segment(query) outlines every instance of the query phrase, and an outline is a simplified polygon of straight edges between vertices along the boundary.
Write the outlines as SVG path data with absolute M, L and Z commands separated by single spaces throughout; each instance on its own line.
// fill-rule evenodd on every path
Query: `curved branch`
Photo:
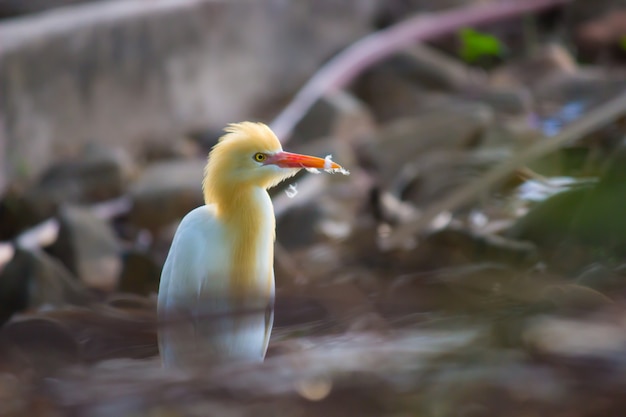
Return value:
M 287 106 L 271 123 L 271 128 L 284 144 L 289 140 L 294 128 L 316 101 L 326 95 L 344 87 L 348 84 L 366 68 L 415 43 L 451 33 L 465 26 L 473 26 L 513 18 L 522 14 L 535 12 L 567 3 L 571 0 L 518 0 L 507 2 L 477 6 L 469 6 L 435 14 L 419 14 L 381 31 L 372 33 L 353 44 L 323 65 L 311 79 L 301 88 L 293 99 Z

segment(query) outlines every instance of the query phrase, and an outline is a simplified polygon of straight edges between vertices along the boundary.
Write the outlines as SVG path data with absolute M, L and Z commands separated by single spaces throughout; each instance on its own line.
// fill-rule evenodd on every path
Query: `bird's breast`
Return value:
M 273 209 L 269 196 L 265 190 L 259 189 L 250 194 L 251 199 L 237 208 L 241 211 L 228 222 L 232 248 L 230 289 L 233 296 L 239 299 L 244 299 L 255 304 L 256 299 L 262 303 L 267 303 L 268 298 L 272 296 L 274 284 L 273 273 L 273 264 L 275 225 Z

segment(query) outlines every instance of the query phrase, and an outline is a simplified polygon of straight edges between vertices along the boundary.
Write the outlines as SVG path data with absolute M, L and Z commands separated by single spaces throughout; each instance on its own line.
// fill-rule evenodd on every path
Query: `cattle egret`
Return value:
M 275 237 L 275 219 L 272 204 L 267 189 L 296 174 L 302 168 L 345 172 L 341 166 L 327 159 L 284 152 L 279 141 L 270 128 L 260 123 L 244 122 L 228 125 L 225 134 L 210 152 L 202 185 L 206 204 L 193 210 L 184 217 L 176 232 L 162 272 L 158 297 L 158 315 L 163 324 L 159 332 L 159 344 L 163 365 L 167 367 L 178 367 L 198 364 L 197 359 L 262 361 L 266 352 L 273 321 L 274 280 L 273 261 L 273 248 Z

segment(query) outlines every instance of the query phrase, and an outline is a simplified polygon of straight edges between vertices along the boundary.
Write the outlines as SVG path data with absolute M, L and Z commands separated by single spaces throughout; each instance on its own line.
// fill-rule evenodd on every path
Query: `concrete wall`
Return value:
M 133 153 L 148 143 L 171 140 L 189 131 L 205 128 L 220 128 L 228 122 L 251 118 L 267 118 L 279 110 L 278 103 L 287 99 L 329 55 L 371 30 L 370 23 L 375 12 L 377 0 L 261 0 L 251 1 L 171 0 L 117 0 L 63 8 L 0 23 L 0 155 L 4 177 L 2 182 L 33 178 L 54 158 L 73 153 L 84 141 L 93 140 L 124 146 Z

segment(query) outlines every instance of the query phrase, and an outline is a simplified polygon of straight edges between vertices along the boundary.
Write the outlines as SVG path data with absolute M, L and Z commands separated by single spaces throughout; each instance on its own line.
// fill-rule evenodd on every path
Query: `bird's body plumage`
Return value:
M 205 172 L 203 187 L 206 204 L 193 210 L 182 219 L 176 233 L 162 272 L 158 298 L 158 311 L 162 326 L 159 332 L 159 345 L 164 366 L 193 366 L 199 358 L 250 360 L 263 360 L 266 351 L 272 326 L 274 293 L 273 250 L 275 235 L 275 219 L 271 200 L 266 189 L 293 175 L 302 167 L 326 167 L 327 163 L 322 159 L 283 152 L 279 141 L 266 125 L 246 122 L 229 126 L 227 133 L 211 151 Z

